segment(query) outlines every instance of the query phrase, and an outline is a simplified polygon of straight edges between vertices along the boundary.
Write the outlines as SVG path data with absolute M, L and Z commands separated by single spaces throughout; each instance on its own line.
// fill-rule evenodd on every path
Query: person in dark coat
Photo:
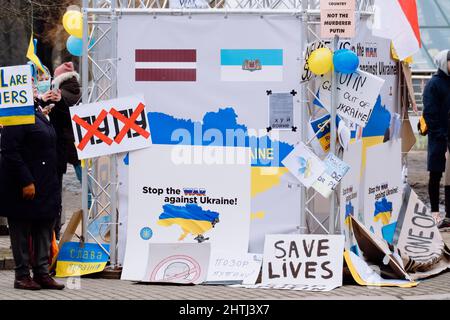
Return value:
M 42 288 L 47 289 L 63 289 L 64 285 L 56 283 L 49 275 L 49 257 L 55 219 L 58 215 L 61 201 L 61 190 L 58 180 L 57 170 L 56 133 L 48 119 L 36 106 L 35 124 L 10 126 L 4 127 L 2 131 L 1 141 L 0 186 L 0 198 L 1 202 L 0 215 L 8 218 L 11 243 L 15 264 L 15 276 L 14 287 L 18 289 L 37 290 Z M 29 242 L 30 238 L 32 243 L 32 250 L 35 258 L 31 261 L 29 250 Z M 33 278 L 30 277 L 30 263 L 32 266 Z
M 440 183 L 446 164 L 446 159 L 445 155 L 448 148 L 449 127 L 448 123 L 450 107 L 450 50 L 445 50 L 436 55 L 435 60 L 438 70 L 427 84 L 424 90 L 423 97 L 424 108 L 423 113 L 428 129 L 428 149 L 427 168 L 430 173 L 429 180 L 429 194 L 432 214 L 437 222 L 443 221 L 443 217 L 439 212 L 439 205 Z M 450 187 L 445 187 L 446 207 L 446 216 L 450 219 Z
M 81 91 L 79 81 L 80 78 L 78 73 L 74 71 L 74 67 L 72 62 L 66 62 L 57 67 L 54 72 L 54 78 L 52 82 L 54 89 L 43 95 L 46 104 L 53 103 L 54 105 L 49 114 L 50 121 L 55 129 L 57 138 L 57 150 L 58 156 L 57 167 L 60 186 L 62 187 L 63 176 L 67 171 L 67 163 L 73 165 L 78 178 L 81 183 L 81 163 L 78 158 L 75 146 L 75 141 L 73 133 L 69 108 L 79 103 L 81 98 Z M 55 225 L 56 238 L 60 239 L 61 219 L 61 214 Z

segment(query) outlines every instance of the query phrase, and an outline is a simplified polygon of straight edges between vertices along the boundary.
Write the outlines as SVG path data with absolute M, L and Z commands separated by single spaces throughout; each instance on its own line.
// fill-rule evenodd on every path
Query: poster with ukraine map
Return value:
M 123 280 L 145 281 L 150 243 L 170 243 L 174 244 L 193 243 L 211 243 L 211 253 L 222 252 L 237 254 L 246 254 L 248 249 L 250 218 L 250 166 L 247 148 L 160 145 L 130 153 L 129 162 L 129 212 L 127 224 L 127 244 L 122 275 Z
M 280 162 L 300 139 L 300 130 L 267 130 L 269 119 L 268 104 L 269 92 L 294 92 L 294 127 L 300 128 L 299 70 L 302 62 L 300 33 L 301 21 L 294 16 L 267 15 L 263 17 L 252 15 L 229 15 L 225 20 L 223 16 L 211 14 L 185 16 L 160 16 L 150 19 L 146 16 L 123 16 L 119 19 L 118 52 L 118 95 L 128 95 L 135 91 L 144 93 L 150 111 L 148 115 L 153 145 L 178 145 L 248 147 L 251 153 L 251 173 L 250 252 L 262 254 L 265 233 L 297 232 L 300 222 L 300 185 Z M 222 183 L 236 185 L 242 180 L 227 180 Z M 190 185 L 197 185 L 195 177 Z

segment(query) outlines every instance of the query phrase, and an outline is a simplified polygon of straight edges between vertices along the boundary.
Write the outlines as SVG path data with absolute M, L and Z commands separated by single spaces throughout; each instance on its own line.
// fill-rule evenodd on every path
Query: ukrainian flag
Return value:
M 36 46 L 37 40 L 35 39 L 33 39 L 33 34 L 31 34 L 29 45 L 27 52 L 26 57 L 36 65 L 38 69 L 42 71 L 44 74 L 48 75 L 48 74 L 45 68 L 41 62 L 39 58 L 36 54 Z
M 35 124 L 35 117 L 34 106 L 24 106 L 22 107 L 14 107 L 0 108 L 0 124 L 6 126 L 26 124 Z

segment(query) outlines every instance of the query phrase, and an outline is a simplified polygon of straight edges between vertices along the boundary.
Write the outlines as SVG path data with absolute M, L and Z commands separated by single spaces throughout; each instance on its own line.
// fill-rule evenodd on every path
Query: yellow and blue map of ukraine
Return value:
M 386 197 L 384 197 L 380 200 L 375 202 L 374 221 L 375 222 L 381 221 L 383 225 L 384 226 L 388 224 L 390 220 L 392 215 L 393 207 L 392 202 L 387 201 Z
M 165 204 L 163 207 L 163 213 L 160 214 L 158 222 L 159 225 L 168 227 L 175 224 L 181 227 L 183 232 L 178 240 L 182 242 L 187 235 L 192 234 L 199 243 L 209 239 L 204 237 L 203 234 L 215 226 L 215 224 L 219 222 L 219 213 L 209 210 L 205 210 L 196 204 L 187 204 L 184 206 L 180 206 Z

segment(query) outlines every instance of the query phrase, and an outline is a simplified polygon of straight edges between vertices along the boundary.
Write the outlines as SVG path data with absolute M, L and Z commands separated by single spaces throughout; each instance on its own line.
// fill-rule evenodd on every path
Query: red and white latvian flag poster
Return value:
M 421 45 L 416 0 L 375 0 L 375 20 L 372 30 L 374 36 L 391 39 L 396 52 L 400 60 L 404 60 L 419 51 Z
M 195 49 L 135 49 L 135 81 L 196 81 L 197 76 L 196 71 L 197 54 Z

